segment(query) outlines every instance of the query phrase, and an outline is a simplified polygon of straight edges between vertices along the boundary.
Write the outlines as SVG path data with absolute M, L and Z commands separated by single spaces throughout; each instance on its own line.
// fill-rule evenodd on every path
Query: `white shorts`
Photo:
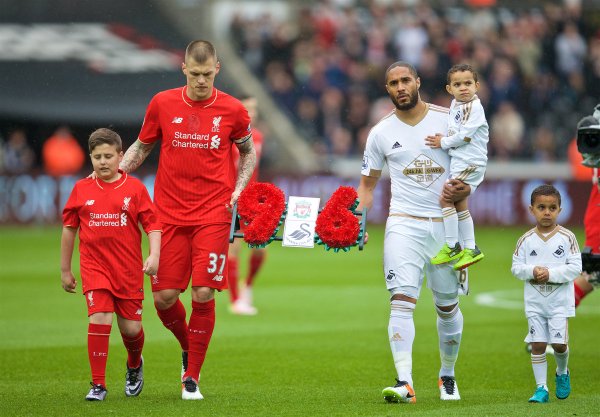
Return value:
M 524 341 L 528 343 L 537 342 L 541 342 L 553 344 L 568 344 L 568 318 L 564 317 L 559 317 L 547 318 L 539 316 L 533 316 L 528 318 L 529 331 Z
M 451 158 L 450 169 L 450 178 L 459 180 L 471 186 L 471 195 L 481 183 L 484 178 L 486 167 L 469 164 L 457 158 Z
M 438 293 L 448 295 L 456 295 L 468 292 L 467 281 L 468 276 L 466 271 L 454 271 L 451 264 L 433 265 L 429 262 L 439 251 L 445 243 L 444 225 L 442 221 L 424 220 L 407 217 L 391 216 L 387 219 L 385 234 L 384 247 L 384 276 L 387 288 L 392 295 L 401 294 L 418 299 L 424 276 L 427 276 L 427 287 Z

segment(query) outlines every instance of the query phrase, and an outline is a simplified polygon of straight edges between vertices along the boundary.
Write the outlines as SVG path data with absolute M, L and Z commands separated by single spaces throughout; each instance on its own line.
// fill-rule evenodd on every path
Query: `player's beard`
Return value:
M 418 93 L 416 91 L 414 92 L 409 93 L 410 98 L 408 102 L 403 103 L 399 103 L 396 97 L 391 95 L 390 96 L 391 99 L 393 103 L 398 110 L 405 111 L 409 110 L 413 108 L 417 105 L 419 97 Z

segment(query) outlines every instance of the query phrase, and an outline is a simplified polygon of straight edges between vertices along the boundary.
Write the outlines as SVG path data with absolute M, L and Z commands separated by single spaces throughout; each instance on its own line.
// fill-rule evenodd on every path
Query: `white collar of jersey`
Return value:
M 189 107 L 193 107 L 191 103 L 186 99 L 186 94 L 184 94 L 184 93 L 187 88 L 187 86 L 183 86 L 185 87 L 182 87 L 181 92 L 182 99 L 186 105 L 187 104 Z M 212 105 L 216 100 L 218 96 L 218 91 L 217 89 L 213 87 L 213 88 L 215 92 L 213 100 L 209 103 L 203 106 L 203 108 L 206 108 Z

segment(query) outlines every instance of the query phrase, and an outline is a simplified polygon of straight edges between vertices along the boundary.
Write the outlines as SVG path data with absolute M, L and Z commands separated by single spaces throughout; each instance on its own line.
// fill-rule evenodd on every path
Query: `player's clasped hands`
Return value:
M 548 268 L 540 266 L 536 266 L 533 270 L 533 275 L 534 279 L 533 280 L 537 283 L 543 283 L 548 282 L 549 278 L 549 272 Z
M 425 138 L 425 144 L 430 147 L 434 149 L 437 148 L 441 148 L 441 144 L 442 134 L 437 133 L 435 136 L 430 135 Z

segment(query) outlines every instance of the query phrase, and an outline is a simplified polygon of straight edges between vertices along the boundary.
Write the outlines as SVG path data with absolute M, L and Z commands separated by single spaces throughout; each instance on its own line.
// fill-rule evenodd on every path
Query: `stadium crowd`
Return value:
M 338 156 L 361 155 L 369 128 L 391 109 L 383 87 L 379 84 L 388 65 L 397 60 L 405 60 L 416 67 L 423 82 L 421 92 L 425 101 L 449 107 L 451 98 L 445 91 L 447 70 L 455 63 L 471 63 L 479 73 L 482 88 L 479 93 L 490 123 L 490 156 L 496 160 L 517 159 L 548 161 L 566 159 L 566 150 L 578 118 L 594 105 L 600 95 L 600 30 L 591 23 L 594 13 L 585 13 L 579 0 L 557 3 L 538 3 L 523 1 L 517 11 L 498 6 L 484 7 L 455 6 L 440 8 L 431 7 L 427 2 L 397 2 L 370 0 L 319 0 L 302 8 L 286 20 L 275 19 L 268 11 L 258 16 L 237 15 L 232 19 L 230 31 L 236 49 L 280 106 L 295 122 L 298 129 L 318 152 Z

